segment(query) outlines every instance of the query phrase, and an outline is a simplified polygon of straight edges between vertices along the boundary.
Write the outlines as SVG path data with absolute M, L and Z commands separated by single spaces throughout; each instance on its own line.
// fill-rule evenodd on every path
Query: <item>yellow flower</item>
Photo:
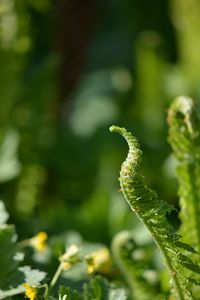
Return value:
M 46 232 L 39 232 L 37 235 L 30 239 L 30 242 L 29 242 L 32 247 L 36 249 L 36 250 L 41 252 L 45 250 L 47 246 L 46 241 L 48 237 Z
M 34 300 L 36 299 L 37 291 L 34 287 L 30 286 L 28 283 L 24 283 L 23 286 L 25 289 L 25 297 L 31 299 L 29 300 Z
M 110 254 L 107 248 L 104 247 L 90 254 L 85 257 L 86 259 L 87 267 L 87 271 L 89 274 L 96 273 L 109 274 L 112 268 L 112 263 L 111 259 Z

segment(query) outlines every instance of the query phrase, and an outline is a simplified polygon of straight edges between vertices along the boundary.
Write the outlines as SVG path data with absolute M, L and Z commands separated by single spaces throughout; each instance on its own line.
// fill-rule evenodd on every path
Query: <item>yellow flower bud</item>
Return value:
M 39 232 L 37 235 L 30 239 L 30 240 L 29 244 L 35 249 L 40 252 L 41 252 L 45 250 L 47 246 L 46 242 L 48 237 L 46 232 Z

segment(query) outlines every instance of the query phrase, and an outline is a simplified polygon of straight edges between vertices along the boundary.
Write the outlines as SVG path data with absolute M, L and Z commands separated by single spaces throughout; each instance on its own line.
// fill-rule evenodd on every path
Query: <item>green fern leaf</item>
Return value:
M 199 252 L 200 250 L 200 178 L 200 118 L 193 100 L 183 96 L 177 98 L 172 104 L 168 112 L 169 134 L 169 142 L 178 161 L 177 173 L 179 184 L 180 205 L 181 207 L 180 218 L 182 222 L 180 228 L 180 233 L 186 242 L 192 244 Z
M 113 132 L 117 132 L 125 138 L 129 146 L 128 156 L 122 166 L 119 179 L 122 191 L 132 210 L 135 212 L 151 233 L 154 240 L 164 257 L 164 260 L 169 270 L 172 280 L 172 285 L 175 296 L 175 299 L 182 300 L 191 300 L 196 298 L 193 295 L 184 270 L 191 270 L 193 274 L 199 273 L 199 266 L 193 262 L 190 258 L 184 255 L 186 246 L 181 247 L 181 244 L 177 245 L 177 241 L 181 238 L 174 231 L 173 227 L 168 223 L 166 216 L 166 208 L 163 210 L 163 204 L 167 208 L 169 204 L 161 202 L 158 198 L 157 194 L 145 185 L 143 176 L 140 170 L 140 166 L 142 155 L 137 139 L 124 128 L 121 128 L 113 125 L 110 129 Z M 189 252 L 190 245 L 187 249 Z M 169 206 L 169 211 L 172 209 Z

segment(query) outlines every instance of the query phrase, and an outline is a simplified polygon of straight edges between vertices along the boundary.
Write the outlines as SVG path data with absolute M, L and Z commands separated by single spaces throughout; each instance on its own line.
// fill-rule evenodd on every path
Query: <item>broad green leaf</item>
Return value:
M 0 228 L 0 267 L 1 265 L 0 274 L 0 299 L 8 298 L 8 297 L 19 294 L 24 292 L 24 287 L 21 285 L 26 282 L 33 286 L 39 285 L 46 275 L 46 273 L 37 270 L 33 270 L 28 266 L 20 267 L 18 268 L 19 263 L 23 260 L 23 254 L 17 251 L 17 246 L 16 239 L 17 239 L 14 226 L 10 225 L 2 225 Z
M 23 293 L 25 290 L 23 286 L 23 283 L 27 283 L 31 286 L 37 286 L 41 284 L 44 279 L 46 275 L 46 273 L 41 271 L 32 269 L 28 266 L 23 266 L 25 267 L 20 267 L 10 274 L 9 275 L 7 282 L 6 289 L 0 290 L 0 299 L 7 299 L 8 296 L 12 296 Z
M 0 277 L 0 287 L 3 288 L 7 279 L 8 275 L 10 275 L 17 267 L 19 263 L 19 256 L 15 254 L 17 253 L 16 236 L 14 226 L 10 225 L 6 225 L 0 229 L 0 264 L 1 268 Z
M 3 299 L 8 297 L 19 293 L 23 291 L 23 288 L 18 286 L 14 279 L 12 281 L 13 276 L 15 273 L 17 269 L 18 263 L 22 260 L 23 256 L 21 253 L 17 252 L 16 235 L 14 226 L 10 225 L 2 225 L 0 228 L 0 267 L 1 265 L 0 274 L 0 288 L 1 286 L 0 295 L 0 299 Z M 5 216 L 4 219 L 5 221 Z

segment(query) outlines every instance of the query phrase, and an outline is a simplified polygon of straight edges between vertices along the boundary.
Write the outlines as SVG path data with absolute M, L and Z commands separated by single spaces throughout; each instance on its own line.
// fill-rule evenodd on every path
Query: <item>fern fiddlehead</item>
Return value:
M 180 218 L 182 222 L 180 228 L 180 233 L 184 238 L 184 240 L 194 246 L 200 252 L 200 177 L 200 119 L 193 100 L 187 97 L 180 96 L 172 104 L 168 112 L 169 134 L 169 138 L 168 138 L 174 153 L 178 161 L 177 172 L 179 183 L 179 187 L 180 205 L 181 209 L 180 214 Z
M 185 268 L 193 272 L 200 273 L 200 267 L 192 262 L 190 258 L 186 256 L 185 252 L 195 252 L 192 247 L 179 241 L 179 236 L 175 234 L 173 228 L 166 219 L 166 214 L 172 210 L 172 207 L 168 204 L 158 199 L 157 194 L 145 185 L 143 176 L 140 171 L 140 167 L 142 152 L 139 148 L 137 139 L 129 132 L 125 128 L 121 128 L 117 126 L 112 126 L 110 129 L 111 132 L 116 132 L 122 135 L 127 141 L 129 148 L 128 156 L 122 165 L 119 178 L 121 189 L 125 197 L 131 208 L 146 226 L 152 235 L 154 240 L 164 257 L 165 262 L 171 275 L 175 299 L 182 300 L 188 300 L 195 299 L 188 284 L 188 280 L 185 274 Z
M 158 295 L 154 286 L 146 279 L 144 275 L 145 271 L 147 256 L 144 249 L 138 247 L 135 242 L 131 233 L 132 232 L 124 231 L 117 234 L 114 238 L 112 242 L 112 251 L 115 259 L 118 266 L 125 278 L 130 287 L 133 297 L 133 299 L 138 300 L 161 299 Z

